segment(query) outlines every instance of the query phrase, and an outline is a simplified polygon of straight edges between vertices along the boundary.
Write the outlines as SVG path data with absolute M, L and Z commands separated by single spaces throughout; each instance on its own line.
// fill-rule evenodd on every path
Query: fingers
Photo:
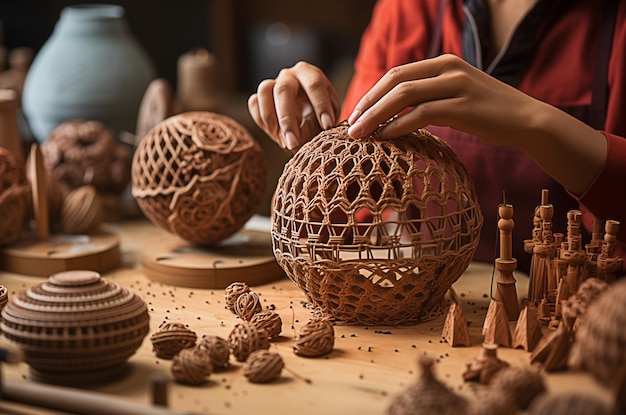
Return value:
M 361 138 L 371 134 L 382 124 L 408 108 L 417 107 L 427 102 L 451 98 L 461 95 L 467 85 L 468 77 L 464 68 L 466 64 L 457 57 L 449 55 L 439 57 L 397 67 L 387 72 L 358 103 L 348 121 L 350 125 L 349 134 L 355 138 Z

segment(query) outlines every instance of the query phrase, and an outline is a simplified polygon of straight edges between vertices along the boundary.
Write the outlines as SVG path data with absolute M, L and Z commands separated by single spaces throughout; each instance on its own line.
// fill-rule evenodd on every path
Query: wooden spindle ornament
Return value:
M 497 281 L 497 290 L 495 296 L 496 300 L 501 301 L 503 304 L 509 321 L 516 321 L 519 315 L 519 307 L 516 288 L 516 282 L 513 273 L 517 266 L 517 259 L 512 257 L 512 231 L 514 227 L 513 215 L 514 211 L 513 206 L 509 204 L 501 204 L 498 209 L 500 218 L 498 222 L 498 226 L 500 235 L 500 258 L 495 259 L 495 266 L 499 273 Z

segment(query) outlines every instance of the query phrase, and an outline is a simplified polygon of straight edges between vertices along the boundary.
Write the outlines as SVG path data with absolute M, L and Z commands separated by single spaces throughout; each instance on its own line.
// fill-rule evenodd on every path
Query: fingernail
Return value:
M 349 124 L 351 125 L 355 123 L 358 118 L 361 114 L 361 111 L 357 109 L 355 109 L 353 113 L 349 116 L 348 121 Z
M 333 123 L 331 118 L 329 114 L 327 113 L 323 113 L 322 112 L 321 117 L 322 128 L 326 130 L 327 129 L 329 129 L 333 127 Z
M 298 147 L 299 144 L 297 139 L 296 138 L 295 134 L 291 132 L 287 132 L 285 135 L 285 140 L 286 148 L 289 150 L 293 150 Z
M 360 123 L 355 123 L 348 128 L 348 135 L 351 137 L 356 138 L 360 138 L 360 137 L 362 133 L 362 129 Z

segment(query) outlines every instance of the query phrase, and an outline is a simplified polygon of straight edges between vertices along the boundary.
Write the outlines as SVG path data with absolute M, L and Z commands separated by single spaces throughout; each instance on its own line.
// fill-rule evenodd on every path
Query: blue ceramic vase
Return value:
M 134 132 L 138 111 L 144 92 L 156 73 L 153 63 L 146 53 L 129 31 L 123 6 L 99 4 L 95 5 L 77 5 L 64 8 L 51 36 L 37 54 L 26 77 L 23 93 L 23 109 L 32 133 L 39 142 L 45 141 L 52 129 L 62 122 L 78 118 L 100 121 L 116 133 L 123 131 Z

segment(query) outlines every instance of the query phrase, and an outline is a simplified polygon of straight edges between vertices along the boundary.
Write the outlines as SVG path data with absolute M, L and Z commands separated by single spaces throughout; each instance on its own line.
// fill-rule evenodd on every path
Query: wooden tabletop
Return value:
M 271 343 L 271 349 L 280 353 L 285 363 L 285 369 L 278 380 L 268 384 L 251 384 L 243 376 L 242 365 L 231 358 L 230 370 L 212 373 L 205 385 L 192 387 L 171 382 L 168 397 L 170 410 L 177 413 L 228 414 L 383 414 L 393 398 L 418 377 L 417 358 L 424 353 L 436 358 L 435 375 L 454 390 L 469 397 L 473 397 L 475 386 L 462 381 L 466 360 L 477 356 L 482 340 L 481 329 L 488 304 L 493 265 L 473 263 L 454 286 L 461 298 L 465 315 L 470 325 L 471 347 L 452 348 L 440 338 L 445 315 L 426 323 L 396 327 L 358 326 L 335 326 L 335 346 L 331 355 L 320 358 L 302 358 L 292 352 L 292 340 L 299 327 L 312 316 L 302 291 L 285 277 L 253 288 L 261 297 L 263 304 L 279 313 L 284 324 L 281 338 Z M 162 235 L 162 230 L 142 219 L 118 224 L 106 224 L 106 230 L 119 233 L 122 254 L 121 267 L 102 276 L 130 289 L 146 300 L 151 317 L 150 333 L 155 332 L 163 321 L 186 323 L 198 335 L 218 335 L 226 339 L 239 319 L 224 307 L 224 291 L 220 289 L 197 289 L 176 287 L 152 281 L 144 275 L 139 261 L 143 242 Z M 148 334 L 138 352 L 129 359 L 130 373 L 114 383 L 102 385 L 91 389 L 131 402 L 150 405 L 149 376 L 155 372 L 169 373 L 171 361 L 156 358 Z M 575 392 L 591 394 L 609 402 L 609 395 L 587 374 L 568 371 L 545 375 L 550 393 Z M 0 272 L 0 283 L 8 288 L 9 296 L 41 282 L 46 278 L 25 276 Z M 529 365 L 529 354 L 521 350 L 499 348 L 498 356 L 512 365 Z M 5 379 L 27 382 L 28 366 L 22 364 L 2 366 Z M 18 414 L 57 413 L 31 409 L 9 402 L 0 402 L 0 412 Z M 524 295 L 527 288 L 527 276 L 516 274 L 518 295 Z

